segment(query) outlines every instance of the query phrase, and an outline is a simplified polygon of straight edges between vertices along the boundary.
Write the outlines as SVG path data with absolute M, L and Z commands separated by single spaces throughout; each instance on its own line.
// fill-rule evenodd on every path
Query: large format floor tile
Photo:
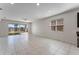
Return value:
M 51 39 L 44 38 L 32 35 L 30 35 L 27 33 L 22 33 L 24 34 L 11 36 L 5 37 L 1 37 L 0 40 L 0 54 L 3 55 L 70 55 L 68 54 L 72 55 L 73 54 L 74 55 L 79 54 L 79 48 L 76 47 L 76 46 L 63 42 Z

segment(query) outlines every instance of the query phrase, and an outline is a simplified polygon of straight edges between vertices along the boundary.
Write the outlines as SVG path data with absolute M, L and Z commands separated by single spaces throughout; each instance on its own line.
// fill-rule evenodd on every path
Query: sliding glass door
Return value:
M 19 25 L 17 24 L 8 24 L 9 31 L 9 35 L 13 35 L 20 34 L 19 31 Z
M 27 25 L 19 25 L 20 32 L 25 32 L 26 26 Z
M 8 24 L 9 31 L 9 35 L 13 35 L 20 34 L 21 33 L 26 32 L 26 25 L 24 24 Z

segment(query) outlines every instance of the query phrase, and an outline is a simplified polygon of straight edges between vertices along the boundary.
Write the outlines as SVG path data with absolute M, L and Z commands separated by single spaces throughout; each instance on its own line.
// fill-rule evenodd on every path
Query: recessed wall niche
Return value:
M 63 22 L 64 22 L 63 18 L 59 19 L 53 20 L 51 22 L 51 30 L 54 31 L 62 31 L 63 33 L 64 26 Z

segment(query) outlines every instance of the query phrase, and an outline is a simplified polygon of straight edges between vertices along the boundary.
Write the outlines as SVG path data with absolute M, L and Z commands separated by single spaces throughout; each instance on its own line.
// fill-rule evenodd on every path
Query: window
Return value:
M 54 21 L 51 21 L 51 26 L 55 26 L 56 24 L 56 20 L 52 20 Z
M 61 26 L 57 26 L 57 31 L 63 31 L 63 25 Z
M 54 31 L 56 30 L 56 21 L 54 20 L 52 21 L 51 22 L 51 30 Z
M 63 23 L 63 19 L 58 19 L 57 22 L 57 31 L 63 31 L 64 24 Z
M 63 31 L 64 24 L 63 23 L 63 19 L 61 19 L 63 18 L 51 21 L 51 30 L 54 31 Z

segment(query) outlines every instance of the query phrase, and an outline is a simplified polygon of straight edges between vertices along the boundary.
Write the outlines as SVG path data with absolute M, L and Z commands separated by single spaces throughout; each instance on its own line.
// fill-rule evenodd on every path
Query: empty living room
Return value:
M 8 3 L 0 3 L 0 55 L 79 55 L 79 3 L 52 3 L 54 2 L 50 3 L 44 3 L 40 2 L 28 3 L 24 2 L 26 3 L 10 2 L 6 2 Z M 45 59 L 44 57 L 43 59 Z

